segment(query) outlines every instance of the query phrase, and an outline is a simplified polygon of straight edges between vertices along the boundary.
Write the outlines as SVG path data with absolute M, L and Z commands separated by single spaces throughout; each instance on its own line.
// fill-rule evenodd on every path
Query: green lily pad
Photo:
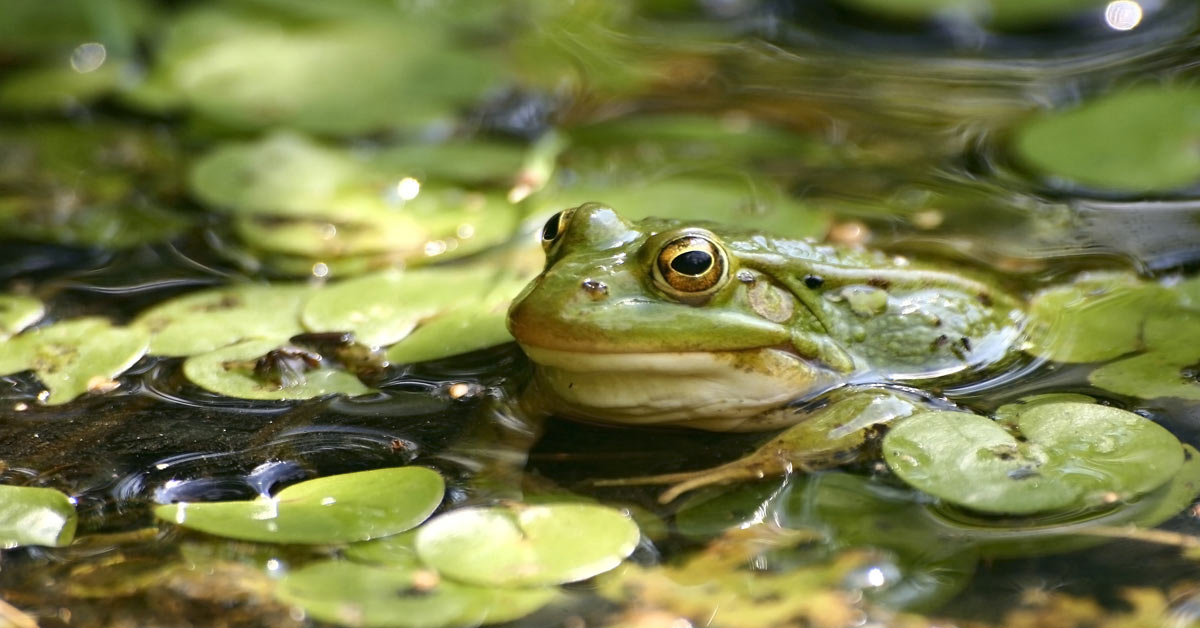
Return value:
M 420 524 L 441 504 L 445 483 L 437 472 L 421 467 L 401 467 L 336 475 L 303 482 L 287 487 L 274 496 L 245 501 L 170 504 L 155 507 L 155 516 L 191 529 L 229 538 L 272 543 L 327 544 L 363 541 L 403 532 Z
M 366 386 L 354 375 L 343 370 L 322 365 L 307 371 L 307 365 L 278 376 L 255 372 L 260 360 L 271 360 L 270 352 L 280 350 L 286 353 L 291 349 L 270 340 L 250 340 L 202 354 L 189 357 L 183 364 L 184 375 L 193 383 L 212 392 L 229 397 L 270 400 L 307 399 L 333 394 L 341 394 L 352 396 L 370 393 L 372 389 Z M 279 369 L 290 369 L 292 365 L 280 364 Z M 286 355 L 277 359 L 287 360 Z
M 19 127 L 6 126 L 0 134 L 0 186 L 12 191 L 0 198 L 0 237 L 119 248 L 172 237 L 188 225 L 189 220 L 167 209 L 170 203 L 179 197 L 179 161 L 176 147 L 170 137 L 131 127 L 65 124 L 33 124 Z
M 1030 120 L 1017 130 L 1013 144 L 1017 156 L 1046 177 L 1104 190 L 1139 193 L 1168 191 L 1200 182 L 1200 153 L 1194 148 L 1200 140 L 1200 87 L 1154 85 L 1133 87 L 1109 94 L 1075 108 L 1047 114 Z
M 510 302 L 533 277 L 518 273 L 505 275 L 495 280 L 492 287 L 478 298 L 461 303 L 457 306 L 425 321 L 404 339 L 389 348 L 387 357 L 390 363 L 411 363 L 443 358 L 483 349 L 513 341 L 507 327 L 507 312 Z
M 310 286 L 292 284 L 288 285 L 247 285 L 201 291 L 172 299 L 142 312 L 133 323 L 151 334 L 150 354 L 168 356 L 188 356 L 207 352 L 246 340 L 255 339 L 275 341 L 277 345 L 304 331 L 300 323 L 301 307 L 314 290 Z
M 56 490 L 46 488 L 9 486 L 0 485 L 0 546 L 7 548 L 30 545 L 58 547 L 69 545 L 74 537 L 77 521 L 74 504 L 68 496 Z
M 1020 411 L 1009 426 L 970 413 L 938 411 L 917 414 L 891 428 L 883 443 L 884 456 L 890 468 L 908 484 L 949 502 L 981 513 L 1026 514 L 1095 507 L 1147 493 L 1164 484 L 1183 464 L 1183 451 L 1177 439 L 1160 426 L 1133 413 L 1101 405 L 1070 402 L 1036 405 Z
M 424 562 L 448 577 L 483 586 L 532 586 L 565 583 L 586 579 L 614 568 L 634 550 L 641 536 L 636 524 L 622 512 L 602 506 L 584 504 L 528 505 L 515 504 L 509 507 L 463 508 L 442 515 L 432 520 L 418 531 L 416 541 L 418 554 Z
M 89 103 L 107 94 L 118 86 L 122 69 L 120 63 L 107 63 L 92 71 L 80 72 L 64 64 L 57 66 L 28 70 L 11 76 L 0 85 L 0 109 L 12 111 L 53 111 Z
M 455 115 L 458 109 L 478 99 L 502 74 L 496 64 L 497 55 L 479 53 L 454 40 L 447 22 L 430 11 L 397 12 L 395 19 L 282 22 L 247 11 L 206 7 L 183 15 L 170 27 L 150 80 L 174 92 L 181 102 L 219 122 L 241 128 L 288 127 L 326 134 L 350 135 L 415 126 Z
M 423 567 L 415 547 L 415 540 L 417 529 L 402 533 L 359 543 L 351 544 L 343 550 L 343 555 L 350 560 L 363 563 L 414 569 Z
M 417 628 L 466 627 L 510 621 L 526 616 L 544 606 L 560 594 L 553 587 L 517 589 L 473 586 L 442 578 L 435 572 L 420 568 L 366 565 L 349 562 L 323 561 L 308 565 L 283 577 L 277 595 L 281 600 L 304 609 L 306 613 L 317 620 L 348 626 Z
M 91 390 L 108 390 L 112 385 L 112 380 L 136 363 L 147 350 L 148 336 L 143 330 L 131 327 L 114 327 L 104 318 L 80 318 L 33 329 L 12 337 L 0 344 L 0 376 L 32 369 L 50 393 L 43 399 L 40 395 L 39 400 L 49 405 L 66 403 Z
M 1190 352 L 1157 350 L 1111 363 L 1097 369 L 1090 374 L 1088 380 L 1094 385 L 1113 392 L 1145 399 L 1161 398 L 1166 397 L 1200 401 L 1200 349 L 1191 344 Z
M 398 157 L 399 149 L 385 154 L 325 148 L 299 135 L 280 133 L 255 143 L 225 145 L 202 158 L 192 170 L 190 181 L 194 193 L 207 204 L 235 215 L 234 228 L 245 243 L 266 253 L 303 257 L 324 262 L 371 255 L 385 257 L 387 261 L 417 263 L 465 255 L 507 239 L 515 232 L 520 211 L 501 196 L 503 191 L 477 192 L 447 184 L 446 180 L 414 178 L 417 173 L 406 165 L 413 156 Z M 434 165 L 430 170 L 444 175 L 451 168 Z M 470 176 L 466 164 L 452 176 Z M 474 174 L 493 166 L 478 164 Z M 301 265 L 307 271 L 311 263 Z
M 36 298 L 25 296 L 0 294 L 0 341 L 17 333 L 41 319 L 45 311 L 43 304 Z
M 1107 0 L 838 0 L 844 4 L 859 10 L 886 17 L 904 19 L 929 19 L 940 16 L 966 18 L 1006 28 L 1035 26 L 1066 18 L 1084 11 L 1103 6 Z
M 104 0 L 98 3 L 93 0 L 63 0 L 59 2 L 18 2 L 5 7 L 5 19 L 0 22 L 0 50 L 9 55 L 38 54 L 59 54 L 65 57 L 81 42 L 98 42 L 113 50 L 132 46 L 131 38 L 151 21 L 152 10 L 143 0 Z
M 481 266 L 460 269 L 431 269 L 408 271 L 391 270 L 350 280 L 328 287 L 309 300 L 302 313 L 302 322 L 310 331 L 353 331 L 360 342 L 373 346 L 391 345 L 408 336 L 419 324 L 459 305 L 479 300 L 495 281 L 496 270 Z
M 1025 350 L 1037 356 L 1061 362 L 1078 363 L 1107 360 L 1142 348 L 1142 325 L 1148 314 L 1169 306 L 1174 302 L 1170 292 L 1158 284 L 1141 281 L 1128 273 L 1090 273 L 1081 276 L 1072 283 L 1043 290 L 1034 296 L 1029 305 L 1029 343 Z

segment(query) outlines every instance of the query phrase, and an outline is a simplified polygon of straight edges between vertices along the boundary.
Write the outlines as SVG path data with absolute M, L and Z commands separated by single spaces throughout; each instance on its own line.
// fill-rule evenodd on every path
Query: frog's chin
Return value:
M 536 366 L 533 400 L 543 409 L 567 417 L 589 421 L 635 425 L 673 425 L 717 431 L 757 431 L 781 427 L 801 418 L 781 406 L 840 384 L 842 377 L 778 347 L 713 352 L 591 353 L 558 350 L 521 345 Z

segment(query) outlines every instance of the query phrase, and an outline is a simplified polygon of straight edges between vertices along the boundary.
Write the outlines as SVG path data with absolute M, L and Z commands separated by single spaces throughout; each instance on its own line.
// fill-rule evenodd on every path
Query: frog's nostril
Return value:
M 608 294 L 608 289 L 607 285 L 601 282 L 590 279 L 584 279 L 581 284 L 582 289 L 590 296 L 594 299 L 600 299 L 605 298 Z

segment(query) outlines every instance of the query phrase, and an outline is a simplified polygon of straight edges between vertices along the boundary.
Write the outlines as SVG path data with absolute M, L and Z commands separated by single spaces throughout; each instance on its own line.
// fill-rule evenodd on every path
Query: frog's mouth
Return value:
M 796 420 L 782 405 L 837 385 L 842 377 L 778 347 L 709 352 L 599 353 L 568 351 L 521 345 L 538 367 L 532 397 L 548 411 L 573 418 L 601 422 L 646 425 L 676 425 L 718 431 L 752 431 L 770 429 Z

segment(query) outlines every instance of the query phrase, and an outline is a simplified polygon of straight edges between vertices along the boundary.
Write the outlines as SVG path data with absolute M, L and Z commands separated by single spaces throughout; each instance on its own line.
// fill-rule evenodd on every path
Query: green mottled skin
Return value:
M 793 240 L 712 224 L 650 219 L 631 224 L 603 205 L 587 204 L 577 209 L 548 251 L 545 269 L 512 304 L 508 326 L 522 346 L 591 354 L 703 352 L 738 352 L 739 360 L 755 360 L 759 348 L 781 348 L 845 382 L 918 380 L 965 372 L 1000 360 L 1012 350 L 1024 316 L 1020 303 L 986 280 L 894 258 L 873 251 Z M 683 231 L 699 231 L 718 242 L 728 255 L 729 276 L 716 292 L 699 300 L 678 299 L 656 283 L 650 271 L 662 246 Z M 797 390 L 797 398 L 813 391 Z

